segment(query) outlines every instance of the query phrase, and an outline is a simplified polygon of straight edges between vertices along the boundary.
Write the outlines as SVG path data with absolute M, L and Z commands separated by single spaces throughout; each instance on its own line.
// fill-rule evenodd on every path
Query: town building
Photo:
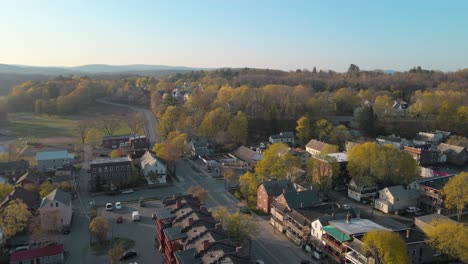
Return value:
M 28 161 L 26 160 L 20 160 L 18 161 L 17 161 L 0 162 L 0 175 L 3 176 L 7 176 L 11 178 L 17 177 L 27 172 L 30 166 Z
M 419 192 L 413 190 L 402 188 L 404 187 L 400 185 L 396 185 L 398 186 L 387 187 L 379 191 L 378 199 L 375 199 L 374 207 L 379 210 L 385 213 L 391 213 L 396 211 L 405 209 L 408 207 L 417 205 L 417 200 L 419 196 Z
M 271 135 L 269 138 L 269 142 L 272 144 L 279 143 L 286 143 L 286 144 L 294 146 L 295 142 L 295 136 L 293 132 L 280 132 L 280 133 L 275 135 Z
M 104 189 L 112 189 L 120 187 L 126 185 L 130 179 L 132 174 L 132 170 L 131 159 L 128 157 L 120 157 L 118 158 L 99 158 L 95 159 L 90 162 L 90 169 L 91 173 L 90 186 L 93 190 Z
M 39 174 L 31 171 L 28 171 L 22 175 L 16 182 L 16 185 L 23 186 L 23 187 L 28 184 L 33 184 L 39 186 L 41 183 L 41 178 Z
M 167 171 L 167 167 L 161 160 L 157 158 L 155 154 L 151 153 L 150 151 L 146 151 L 144 155 L 140 158 L 141 171 L 143 175 L 147 181 L 149 185 L 158 184 L 166 184 Z
M 418 164 L 418 165 L 425 166 L 434 165 L 440 163 L 445 163 L 447 158 L 447 156 L 439 151 L 429 150 L 424 149 L 405 146 L 404 151 L 408 153 L 415 159 Z
M 375 198 L 378 190 L 378 188 L 376 185 L 372 185 L 360 184 L 353 179 L 349 182 L 348 187 L 348 197 L 359 202 L 363 200 L 371 200 Z
M 42 228 L 45 230 L 52 230 L 59 231 L 70 226 L 72 217 L 72 199 L 71 194 L 63 191 L 59 189 L 56 189 L 43 198 L 41 203 L 39 207 L 39 214 Z
M 389 144 L 400 150 L 403 149 L 404 146 L 409 146 L 410 144 L 410 142 L 404 138 L 398 137 L 394 135 L 389 135 L 391 136 L 380 136 L 376 138 L 377 143 L 381 145 Z
M 103 136 L 102 139 L 102 146 L 103 148 L 114 149 L 119 148 L 119 146 L 123 143 L 129 142 L 130 138 L 134 136 L 130 134 L 126 134 L 128 135 L 115 135 Z
M 213 146 L 209 141 L 207 137 L 194 137 L 189 140 L 189 146 L 191 153 L 192 157 L 196 157 L 205 155 L 209 155 L 214 154 L 214 150 Z
M 467 164 L 468 162 L 468 153 L 467 149 L 461 146 L 451 145 L 443 143 L 442 143 L 437 146 L 437 148 L 441 153 L 446 155 L 447 157 L 446 162 L 456 166 L 463 166 Z
M 287 192 L 294 192 L 295 190 L 294 186 L 288 179 L 284 179 L 278 180 L 272 179 L 272 180 L 261 182 L 257 187 L 257 209 L 264 211 L 266 213 L 270 213 L 271 205 L 276 198 L 280 195 Z
M 319 155 L 322 151 L 328 144 L 314 139 L 311 139 L 306 145 L 306 151 L 312 155 L 313 156 Z
M 61 151 L 53 151 L 37 152 L 36 155 L 37 167 L 39 171 L 44 172 L 50 172 L 58 170 L 70 170 L 73 164 L 74 155 L 65 150 Z
M 425 215 L 417 217 L 414 218 L 414 223 L 416 227 L 422 231 L 428 227 L 429 226 L 433 226 L 434 222 L 441 221 L 448 221 L 453 223 L 457 223 L 455 221 L 446 216 L 440 214 L 434 213 L 433 214 Z
M 419 205 L 423 211 L 437 213 L 446 215 L 453 213 L 455 211 L 447 209 L 444 205 L 442 190 L 448 182 L 454 175 L 451 176 L 441 177 L 428 178 L 425 180 L 419 182 L 419 190 L 420 194 L 419 201 Z
M 242 167 L 249 170 L 253 170 L 257 162 L 261 160 L 262 158 L 262 154 L 244 146 L 240 146 L 240 147 L 232 152 L 233 155 L 237 158 L 237 162 L 236 163 L 240 165 Z
M 9 205 L 10 203 L 11 202 L 18 199 L 25 203 L 27 207 L 31 210 L 34 210 L 38 208 L 40 202 L 40 198 L 38 193 L 33 191 L 30 191 L 22 187 L 18 186 L 16 186 L 11 192 L 4 197 L 0 205 L 0 209 L 2 209 Z
M 36 263 L 45 264 L 55 264 L 64 263 L 65 259 L 64 258 L 64 245 L 60 244 L 53 245 L 14 252 L 10 255 L 9 260 L 9 264 L 38 264 Z

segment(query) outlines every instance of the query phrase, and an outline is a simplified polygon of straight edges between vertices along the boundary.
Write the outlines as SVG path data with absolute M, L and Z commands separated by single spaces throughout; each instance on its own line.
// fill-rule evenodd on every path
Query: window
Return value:
M 93 172 L 96 172 L 96 168 L 93 168 Z
M 116 171 L 119 171 L 119 166 L 116 166 Z
M 113 170 L 113 167 L 110 167 L 110 172 L 114 171 Z
M 59 205 L 57 201 L 56 203 L 56 207 L 60 206 Z
M 52 204 L 51 202 L 50 207 L 53 207 L 53 203 Z

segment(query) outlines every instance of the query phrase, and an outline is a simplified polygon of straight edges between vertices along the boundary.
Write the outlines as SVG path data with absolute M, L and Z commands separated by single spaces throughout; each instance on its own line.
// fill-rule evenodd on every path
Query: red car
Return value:
M 117 223 L 122 223 L 123 221 L 123 217 L 121 216 L 119 216 L 116 220 Z

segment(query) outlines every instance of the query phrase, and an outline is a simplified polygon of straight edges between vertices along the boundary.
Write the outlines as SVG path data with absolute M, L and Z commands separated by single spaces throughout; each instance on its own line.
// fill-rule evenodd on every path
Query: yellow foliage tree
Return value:
M 468 205 L 468 172 L 462 172 L 454 177 L 450 179 L 448 183 L 445 186 L 442 191 L 443 195 L 445 196 L 444 201 L 445 206 L 450 209 L 457 209 L 457 218 L 459 222 L 463 212 L 464 208 Z
M 367 247 L 364 249 L 370 253 L 375 253 L 377 258 L 380 260 L 380 263 L 387 264 L 409 264 L 409 259 L 406 247 L 404 242 L 398 234 L 391 231 L 380 231 L 374 230 L 365 234 L 363 238 L 363 242 Z
M 276 143 L 269 146 L 262 154 L 262 159 L 256 164 L 255 171 L 259 179 L 266 179 L 268 178 L 281 179 L 286 177 L 288 172 L 290 172 L 292 168 L 296 167 L 300 167 L 301 163 L 298 157 L 292 155 L 289 151 L 289 147 L 283 143 Z
M 207 194 L 208 194 L 207 190 L 199 186 L 190 186 L 187 191 L 192 194 L 200 200 L 200 202 L 205 203 Z
M 16 199 L 8 204 L 2 211 L 1 214 L 0 225 L 2 229 L 3 235 L 7 238 L 12 237 L 19 232 L 23 231 L 28 225 L 29 220 L 32 215 L 28 207 L 25 203 L 18 199 Z
M 93 219 L 89 225 L 89 230 L 91 235 L 95 237 L 101 244 L 105 242 L 107 240 L 107 236 L 109 227 L 108 220 L 102 216 L 98 216 Z
M 4 200 L 2 199 L 13 190 L 13 187 L 11 185 L 7 184 L 0 184 L 0 200 Z
M 468 263 L 468 240 L 466 239 L 468 236 L 468 227 L 461 223 L 455 223 L 449 220 L 436 220 L 425 226 L 424 231 L 427 236 L 428 240 L 427 241 L 430 246 L 439 251 L 443 253 L 453 257 L 458 258 L 464 262 L 464 263 Z

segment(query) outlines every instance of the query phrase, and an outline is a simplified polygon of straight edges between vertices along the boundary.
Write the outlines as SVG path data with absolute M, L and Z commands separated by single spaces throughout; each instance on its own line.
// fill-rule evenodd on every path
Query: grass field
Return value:
M 79 120 L 66 117 L 50 116 L 46 115 L 26 114 L 13 114 L 9 116 L 9 122 L 8 126 L 15 134 L 19 138 L 25 138 L 32 137 L 36 138 L 49 137 L 78 137 L 77 124 Z

